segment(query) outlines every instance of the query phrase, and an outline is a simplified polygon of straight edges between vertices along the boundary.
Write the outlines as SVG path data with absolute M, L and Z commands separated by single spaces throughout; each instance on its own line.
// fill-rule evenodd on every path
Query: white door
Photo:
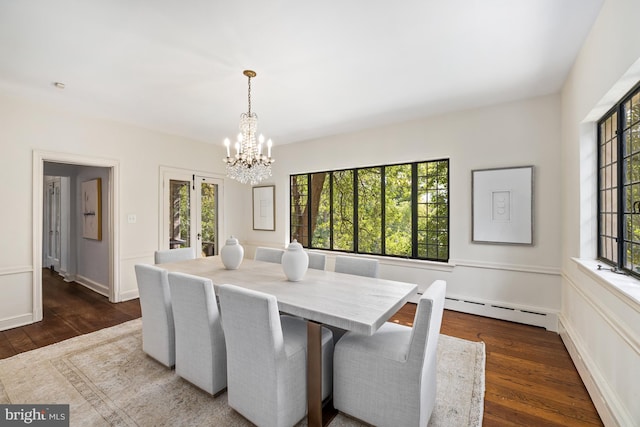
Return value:
M 61 184 L 60 177 L 47 177 L 45 188 L 45 216 L 44 233 L 45 263 L 45 267 L 53 268 L 56 272 L 60 270 L 61 238 Z
M 219 240 L 219 235 L 221 227 L 222 210 L 221 205 L 223 180 L 209 176 L 171 172 L 163 172 L 163 223 L 162 239 L 160 249 L 173 249 L 183 247 L 193 247 L 198 257 L 217 255 L 220 249 Z

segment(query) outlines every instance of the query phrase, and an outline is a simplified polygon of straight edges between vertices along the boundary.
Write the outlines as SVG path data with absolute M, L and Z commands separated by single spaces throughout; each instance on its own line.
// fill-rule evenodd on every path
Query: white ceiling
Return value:
M 1 0 L 0 5 L 0 91 L 67 108 L 217 144 L 236 134 L 239 115 L 247 110 L 247 80 L 241 72 L 249 67 L 258 73 L 252 81 L 252 110 L 260 116 L 260 130 L 278 145 L 441 113 L 551 93 L 559 91 L 604 0 L 330 0 L 320 1 L 284 0 L 55 0 Z M 57 80 L 67 85 L 63 91 L 52 86 Z

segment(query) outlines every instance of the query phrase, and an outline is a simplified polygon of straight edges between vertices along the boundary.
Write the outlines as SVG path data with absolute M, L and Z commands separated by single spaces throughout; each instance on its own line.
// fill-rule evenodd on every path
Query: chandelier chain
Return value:
M 248 76 L 248 112 L 250 116 L 251 114 L 251 105 L 252 107 L 251 100 L 251 76 Z

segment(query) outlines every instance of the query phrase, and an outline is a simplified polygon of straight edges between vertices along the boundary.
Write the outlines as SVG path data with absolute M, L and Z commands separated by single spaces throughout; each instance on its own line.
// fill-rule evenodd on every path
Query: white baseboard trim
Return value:
M 139 298 L 139 293 L 138 289 L 134 289 L 136 290 L 131 290 L 120 294 L 120 297 L 119 302 L 129 301 L 134 299 Z
M 2 331 L 18 327 L 23 326 L 34 323 L 34 316 L 30 313 L 29 313 L 9 318 L 3 319 L 0 320 L 0 331 Z
M 559 326 L 559 334 L 591 398 L 602 421 L 605 426 L 628 426 L 635 425 L 632 417 L 620 403 L 588 354 L 575 332 L 561 313 L 558 320 Z
M 558 313 L 533 307 L 520 306 L 502 302 L 492 301 L 453 295 L 447 295 L 445 302 L 445 308 L 451 310 L 493 318 L 542 327 L 550 331 L 558 332 Z
M 76 275 L 74 281 L 108 298 L 110 293 L 109 291 L 109 287 L 105 285 L 96 282 L 92 280 L 80 275 Z

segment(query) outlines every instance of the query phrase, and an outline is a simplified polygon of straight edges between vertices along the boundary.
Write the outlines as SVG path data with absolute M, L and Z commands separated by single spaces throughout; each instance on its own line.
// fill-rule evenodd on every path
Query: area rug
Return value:
M 215 398 L 180 378 L 173 372 L 144 354 L 141 348 L 141 320 L 137 319 L 117 326 L 74 338 L 46 347 L 17 355 L 0 361 L 0 404 L 70 404 L 70 426 L 251 426 L 251 424 L 228 406 L 226 392 Z M 441 335 L 438 350 L 437 401 L 429 426 L 440 427 L 481 426 L 483 417 L 485 352 L 484 344 Z M 331 423 L 331 427 L 354 427 L 362 424 L 339 413 Z M 305 420 L 297 426 L 306 426 Z

